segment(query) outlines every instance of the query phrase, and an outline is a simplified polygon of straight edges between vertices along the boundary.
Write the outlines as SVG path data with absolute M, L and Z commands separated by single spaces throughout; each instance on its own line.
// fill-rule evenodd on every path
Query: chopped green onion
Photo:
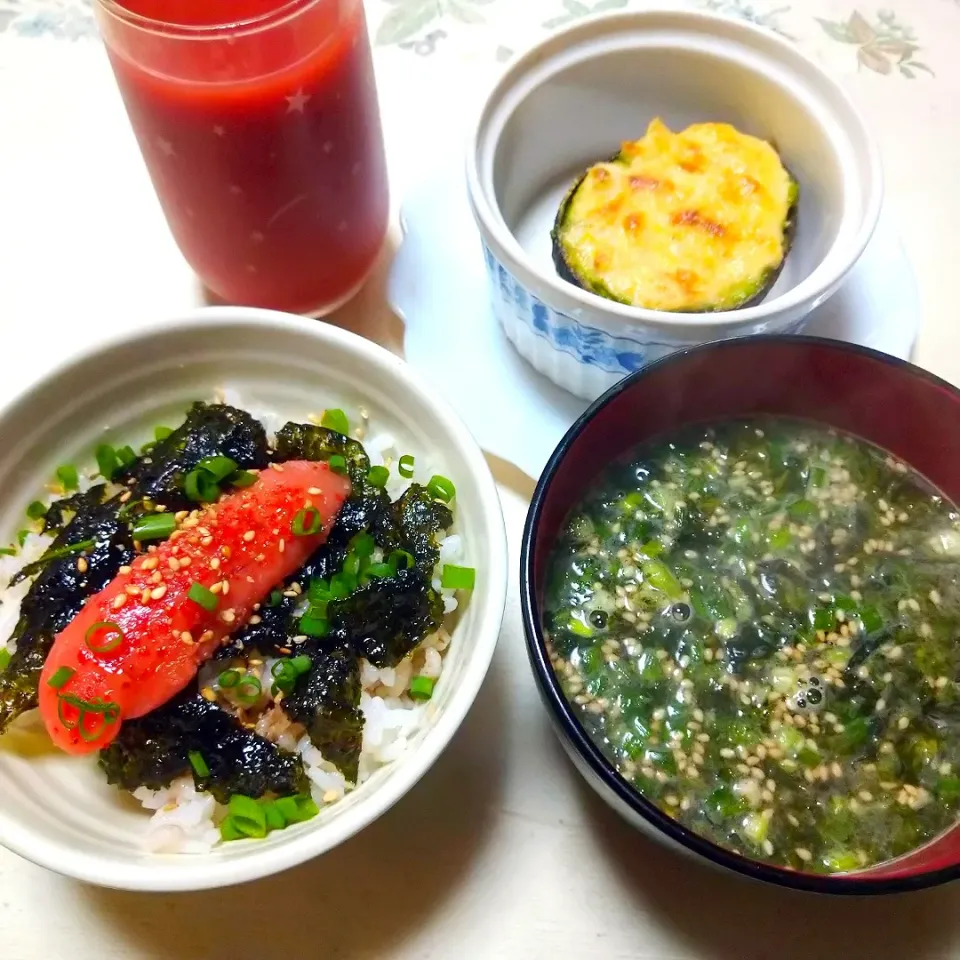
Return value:
M 325 637 L 329 631 L 329 625 L 326 619 L 317 617 L 313 617 L 308 614 L 300 618 L 299 623 L 299 628 L 300 632 L 310 637 L 319 638 Z
M 427 491 L 433 498 L 446 502 L 450 502 L 455 497 L 456 491 L 454 484 L 447 478 L 440 475 L 434 475 L 427 484 Z
M 360 533 L 353 538 L 350 544 L 352 551 L 360 557 L 368 557 L 372 555 L 375 549 L 375 542 L 373 537 L 367 533 Z
M 436 681 L 433 678 L 418 676 L 412 679 L 410 683 L 409 692 L 412 699 L 417 700 L 429 700 L 432 696 Z
M 18 552 L 16 548 L 11 547 L 7 548 L 0 548 L 0 556 L 16 556 Z
M 231 841 L 243 839 L 245 835 L 239 831 L 232 817 L 228 816 L 221 823 L 219 828 L 221 837 L 224 841 Z
M 341 572 L 330 578 L 330 591 L 333 599 L 344 599 L 354 592 L 357 585 L 357 578 L 345 572 Z
M 307 654 L 301 654 L 300 655 L 293 657 L 289 662 L 298 675 L 308 672 L 312 667 L 312 660 Z
M 883 625 L 883 619 L 876 607 L 870 606 L 865 606 L 859 609 L 858 615 L 865 633 L 872 633 L 880 629 Z
M 85 644 L 93 652 L 99 654 L 114 651 L 123 641 L 126 637 L 117 623 L 104 621 L 95 623 L 85 632 Z
M 370 468 L 367 474 L 367 480 L 373 487 L 381 489 L 385 487 L 389 479 L 389 471 L 387 467 L 377 465 Z
M 312 579 L 308 588 L 308 598 L 313 603 L 325 603 L 332 598 L 328 582 L 320 578 Z
M 356 578 L 360 571 L 361 559 L 356 553 L 350 552 L 345 558 L 343 566 L 343 572 L 347 575 Z
M 140 447 L 140 451 L 141 455 L 145 455 L 151 453 L 156 446 L 155 442 L 151 441 L 144 444 Z
M 25 529 L 19 531 L 17 535 L 18 544 L 21 548 L 23 546 L 28 536 L 30 535 L 31 531 Z
M 85 540 L 50 551 L 41 558 L 44 563 L 70 555 L 74 553 L 85 551 L 95 546 L 95 540 Z
M 349 434 L 349 422 L 347 417 L 343 410 L 338 408 L 326 409 L 321 420 L 321 425 L 326 428 L 345 436 Z
M 173 429 L 165 426 L 157 426 L 154 430 L 154 436 L 156 441 L 159 442 L 165 440 L 173 433 Z
M 198 462 L 197 469 L 203 470 L 209 474 L 217 481 L 223 480 L 238 469 L 238 464 L 232 459 L 228 457 L 219 455 L 206 458 Z
M 814 612 L 812 625 L 816 631 L 827 631 L 831 629 L 834 623 L 834 617 L 832 608 L 819 608 Z
M 199 751 L 192 750 L 188 752 L 188 758 L 192 768 L 198 777 L 203 778 L 210 776 L 210 770 L 202 755 Z
M 235 669 L 229 669 L 220 673 L 217 679 L 218 686 L 222 689 L 229 689 L 235 687 L 240 681 L 242 677 L 241 672 Z
M 311 602 L 309 607 L 304 615 L 315 619 L 326 619 L 328 606 L 332 597 L 325 600 Z
M 217 608 L 219 600 L 216 594 L 214 594 L 208 589 L 198 582 L 193 582 L 190 587 L 187 594 L 188 598 L 209 612 L 213 611 Z
M 294 667 L 286 660 L 280 660 L 275 663 L 271 669 L 271 674 L 274 680 L 274 691 L 278 690 L 288 693 L 294 689 L 298 675 Z
M 227 478 L 227 482 L 233 486 L 239 488 L 246 488 L 251 486 L 258 481 L 258 474 L 251 471 L 243 470 L 237 470 Z
M 283 814 L 273 801 L 265 801 L 261 803 L 263 809 L 268 830 L 282 830 L 287 826 L 287 822 Z
M 258 678 L 248 673 L 238 684 L 236 688 L 236 697 L 243 705 L 248 706 L 256 702 L 259 698 L 262 692 L 262 686 Z
M 116 455 L 121 467 L 125 468 L 131 464 L 136 460 L 137 455 L 131 446 L 127 445 L 116 450 Z
M 58 690 L 62 689 L 69 680 L 74 676 L 75 672 L 72 668 L 65 666 L 60 666 L 53 674 L 47 682 L 50 687 Z
M 69 464 L 58 466 L 56 471 L 56 475 L 63 488 L 68 491 L 77 489 L 79 485 L 79 476 L 76 467 Z
M 4 671 L 9 664 L 12 658 L 11 653 L 6 649 L 0 647 L 0 674 Z
M 285 675 L 289 676 L 295 673 L 288 660 L 278 660 L 273 665 L 271 669 L 271 674 L 274 679 L 278 679 Z
M 332 455 L 327 462 L 330 470 L 339 474 L 344 474 L 346 471 L 346 459 L 341 455 Z
M 114 448 L 110 444 L 105 444 L 97 447 L 95 454 L 100 474 L 109 481 L 118 471 L 122 465 Z
M 272 590 L 268 600 L 268 607 L 275 607 L 279 605 L 283 602 L 283 593 L 279 590 Z
M 323 525 L 321 516 L 318 510 L 313 507 L 309 507 L 299 510 L 296 514 L 292 522 L 292 531 L 295 536 L 311 536 L 321 531 Z
M 55 550 L 51 550 L 40 558 L 43 563 L 48 563 L 52 560 L 59 560 L 63 557 L 69 557 L 71 553 L 80 553 L 85 550 L 88 550 L 96 544 L 91 540 L 82 540 L 78 543 L 72 543 L 65 547 L 59 547 Z M 29 530 L 25 532 L 29 535 Z M 23 546 L 22 541 L 20 546 Z
M 400 569 L 412 569 L 415 565 L 415 559 L 408 551 L 396 550 L 390 553 L 386 560 L 387 564 L 391 567 L 394 572 Z
M 115 723 L 119 720 L 120 712 L 119 705 L 115 702 L 98 699 L 87 701 L 71 695 L 61 694 L 58 699 L 58 716 L 68 729 L 76 728 L 82 740 L 89 743 L 94 741 L 101 736 L 105 727 Z M 62 709 L 64 702 L 78 709 L 79 714 L 72 728 L 63 716 Z M 85 725 L 85 718 L 90 714 L 100 718 L 100 722 L 94 724 L 92 730 Z
M 39 501 L 34 501 L 27 506 L 26 514 L 30 520 L 38 520 L 43 518 L 46 514 L 48 509 L 46 505 Z
M 368 566 L 364 572 L 366 578 L 376 578 L 380 579 L 393 577 L 397 571 L 388 563 L 375 563 Z
M 176 521 L 173 514 L 165 513 L 144 515 L 137 520 L 133 528 L 133 539 L 139 541 L 166 539 L 176 530 Z
M 449 564 L 445 564 L 442 569 L 441 578 L 441 586 L 446 589 L 465 590 L 474 590 L 476 575 L 476 568 Z
M 262 806 L 251 798 L 240 794 L 234 794 L 230 799 L 228 805 L 228 812 L 237 830 L 242 834 L 249 837 L 260 838 L 267 835 L 266 817 Z
M 319 808 L 311 797 L 304 795 L 280 797 L 273 803 L 282 814 L 289 825 L 311 819 L 319 813 Z
M 401 477 L 408 479 L 412 478 L 414 474 L 415 457 L 411 455 L 405 455 L 400 457 L 398 464 L 398 471 Z
M 213 502 L 220 496 L 220 488 L 214 476 L 205 470 L 196 468 L 188 473 L 184 482 L 184 490 L 187 497 L 194 502 Z

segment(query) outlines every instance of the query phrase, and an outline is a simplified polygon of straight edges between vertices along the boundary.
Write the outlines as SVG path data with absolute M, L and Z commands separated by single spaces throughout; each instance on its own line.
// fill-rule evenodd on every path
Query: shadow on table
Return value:
M 536 486 L 536 481 L 514 464 L 485 450 L 485 458 L 495 481 L 500 485 L 507 488 L 528 502 L 532 499 Z
M 946 956 L 947 945 L 960 933 L 960 888 L 950 885 L 912 894 L 864 898 L 819 896 L 765 885 L 701 864 L 664 848 L 626 824 L 585 783 L 566 760 L 567 775 L 576 779 L 585 822 L 627 893 L 631 893 L 644 913 L 655 917 L 677 943 L 685 943 L 695 955 L 723 960 L 800 960 L 904 958 L 915 960 Z
M 164 960 L 314 960 L 318 958 L 378 958 L 423 926 L 479 860 L 491 827 L 502 775 L 499 747 L 507 733 L 503 728 L 505 681 L 496 658 L 472 710 L 443 755 L 417 786 L 390 811 L 356 837 L 327 854 L 282 874 L 228 889 L 169 895 L 139 894 L 82 886 L 90 908 L 130 940 L 130 956 Z
M 353 299 L 320 322 L 327 322 L 375 341 L 399 356 L 403 356 L 403 345 L 404 329 L 402 321 L 394 314 L 387 303 L 386 292 L 390 268 L 399 243 L 391 233 L 385 241 L 369 278 L 362 289 Z M 228 303 L 207 288 L 201 287 L 201 298 L 205 304 L 215 306 L 226 305 Z

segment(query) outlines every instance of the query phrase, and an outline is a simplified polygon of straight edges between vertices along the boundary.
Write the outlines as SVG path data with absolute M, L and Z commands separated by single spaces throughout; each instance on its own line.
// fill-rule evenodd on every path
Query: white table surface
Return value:
M 477 704 L 445 755 L 416 789 L 378 823 L 331 854 L 285 874 L 239 888 L 186 895 L 141 895 L 98 889 L 65 880 L 0 849 L 0 960 L 340 960 L 344 958 L 559 958 L 647 958 L 659 960 L 928 960 L 960 957 L 960 886 L 867 901 L 822 899 L 764 887 L 726 876 L 663 851 L 624 825 L 583 786 L 549 729 L 525 657 L 516 584 L 520 534 L 533 481 L 508 463 L 494 460 L 510 541 L 513 577 L 499 649 Z M 166 231 L 101 51 L 89 32 L 88 0 L 0 0 L 0 354 L 6 359 L 0 396 L 37 376 L 56 352 L 102 331 L 197 305 L 199 290 Z M 955 322 L 955 226 L 960 220 L 960 193 L 955 188 L 960 157 L 960 7 L 951 0 L 887 0 L 916 33 L 902 73 L 889 44 L 879 54 L 853 14 L 882 27 L 876 8 L 845 0 L 703 2 L 698 4 L 766 18 L 841 73 L 878 133 L 909 254 L 918 273 L 926 314 L 916 358 L 939 374 L 960 382 L 960 331 Z M 571 0 L 372 0 L 367 3 L 374 32 L 395 204 L 422 167 L 419 151 L 438 128 L 455 135 L 502 60 L 557 16 L 594 7 Z M 399 351 L 403 329 L 383 303 L 390 244 L 372 283 L 334 319 Z M 840 40 L 815 18 L 845 24 L 854 39 Z M 914 60 L 928 61 L 936 77 L 908 67 Z

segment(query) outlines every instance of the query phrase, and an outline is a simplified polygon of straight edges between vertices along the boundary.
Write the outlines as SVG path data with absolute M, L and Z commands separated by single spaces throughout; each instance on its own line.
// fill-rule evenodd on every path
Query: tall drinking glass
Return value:
M 359 290 L 372 267 L 385 236 L 388 214 L 387 175 L 371 54 L 361 0 L 95 0 L 98 21 L 125 106 L 172 234 L 188 262 L 209 289 L 227 301 L 317 315 L 330 312 Z

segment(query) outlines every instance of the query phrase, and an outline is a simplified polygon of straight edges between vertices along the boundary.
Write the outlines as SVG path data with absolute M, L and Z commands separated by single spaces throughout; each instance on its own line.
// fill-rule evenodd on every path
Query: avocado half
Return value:
M 780 276 L 795 233 L 799 186 L 770 145 L 724 124 L 697 124 L 675 135 L 655 119 L 642 140 L 626 143 L 613 159 L 590 167 L 564 195 L 551 233 L 553 258 L 559 276 L 579 287 L 622 304 L 670 312 L 716 312 L 742 309 L 761 302 Z

